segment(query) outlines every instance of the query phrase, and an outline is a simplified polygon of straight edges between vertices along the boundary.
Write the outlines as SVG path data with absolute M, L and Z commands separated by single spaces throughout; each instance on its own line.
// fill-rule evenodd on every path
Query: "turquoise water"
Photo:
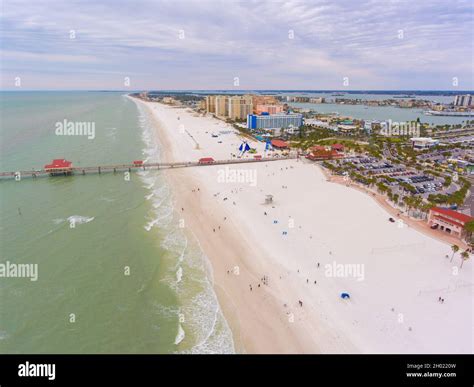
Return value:
M 0 180 L 0 262 L 38 264 L 38 281 L 31 281 L 27 278 L 0 278 L 0 353 L 137 353 L 234 352 L 231 332 L 221 313 L 209 279 L 211 275 L 207 261 L 195 242 L 186 238 L 174 216 L 171 193 L 160 172 L 133 172 L 129 180 L 123 173 L 66 177 L 24 178 L 20 181 Z M 159 160 L 159 147 L 155 146 L 147 115 L 135 103 L 119 93 L 81 92 L 0 92 L 1 123 L 0 132 L 1 153 L 0 170 L 11 171 L 40 168 L 54 158 L 67 158 L 76 166 L 125 163 L 138 159 Z M 59 136 L 55 134 L 55 124 L 64 120 L 95 123 L 95 139 L 89 139 L 85 136 Z

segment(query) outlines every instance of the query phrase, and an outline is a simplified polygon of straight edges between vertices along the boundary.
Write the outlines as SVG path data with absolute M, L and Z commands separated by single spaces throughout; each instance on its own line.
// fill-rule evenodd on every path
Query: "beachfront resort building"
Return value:
M 256 129 L 275 129 L 288 128 L 292 127 L 295 128 L 299 128 L 303 123 L 303 115 L 298 113 L 294 113 L 286 114 L 281 113 L 277 114 L 265 114 L 259 115 L 249 114 L 247 117 L 247 128 L 255 130 Z
M 216 96 L 215 99 L 215 113 L 217 117 L 222 118 L 227 118 L 229 115 L 229 97 L 227 96 Z
M 428 224 L 432 229 L 436 229 L 450 234 L 455 236 L 461 239 L 465 237 L 466 233 L 464 228 L 465 224 L 473 220 L 474 218 L 465 214 L 452 210 L 438 207 L 434 207 L 430 209 L 428 219 Z
M 214 95 L 210 95 L 205 97 L 205 108 L 208 113 L 215 113 L 216 111 L 216 96 Z
M 249 114 L 255 113 L 258 114 L 278 114 L 284 112 L 284 107 L 274 96 L 258 95 L 253 95 L 247 94 L 245 95 L 236 95 L 232 96 L 226 95 L 209 95 L 204 98 L 203 102 L 205 110 L 209 113 L 213 113 L 220 118 L 229 118 L 233 120 L 245 120 Z
M 233 96 L 228 99 L 228 117 L 234 120 L 245 120 L 247 116 L 253 112 L 253 104 L 251 95 L 245 95 L 241 96 Z

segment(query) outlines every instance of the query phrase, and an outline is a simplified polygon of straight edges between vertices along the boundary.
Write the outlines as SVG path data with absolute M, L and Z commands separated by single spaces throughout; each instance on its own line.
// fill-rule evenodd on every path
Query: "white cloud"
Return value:
M 469 1 L 458 0 L 447 3 L 441 0 L 427 2 L 374 0 L 370 1 L 227 1 L 207 0 L 201 1 L 179 0 L 173 1 L 103 2 L 17 1 L 6 0 L 4 5 L 3 44 L 5 51 L 1 53 L 5 68 L 13 72 L 16 68 L 40 76 L 47 63 L 49 73 L 53 64 L 70 63 L 71 78 L 68 87 L 81 83 L 81 73 L 112 74 L 126 72 L 140 74 L 143 88 L 182 86 L 187 89 L 198 83 L 206 88 L 223 88 L 236 72 L 262 88 L 301 88 L 308 84 L 315 88 L 340 88 L 342 76 L 349 76 L 359 88 L 441 88 L 453 75 L 465 79 L 472 89 L 472 7 Z M 70 29 L 76 32 L 76 40 L 69 39 Z M 294 39 L 287 38 L 289 29 L 294 30 Z M 179 30 L 184 30 L 185 39 L 178 39 Z M 398 39 L 399 30 L 403 30 L 404 39 Z M 441 80 L 439 85 L 430 83 L 437 78 Z

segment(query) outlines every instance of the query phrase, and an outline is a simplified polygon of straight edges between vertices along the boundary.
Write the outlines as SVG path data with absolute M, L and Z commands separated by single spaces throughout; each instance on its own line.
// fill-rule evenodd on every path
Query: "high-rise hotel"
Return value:
M 220 118 L 230 118 L 233 120 L 245 120 L 248 114 L 252 114 L 253 110 L 252 96 L 248 95 L 239 96 L 211 95 L 205 97 L 205 107 L 207 112 L 211 113 L 215 113 L 216 116 Z
M 228 116 L 233 120 L 245 120 L 249 114 L 252 114 L 253 110 L 252 95 L 244 95 L 242 96 L 236 96 L 230 97 L 228 105 L 229 107 L 228 112 Z
M 469 107 L 474 106 L 474 99 L 472 95 L 468 94 L 466 95 L 456 95 L 454 99 L 454 106 L 463 107 Z
M 278 113 L 280 114 L 247 115 L 247 129 L 276 129 L 287 128 L 291 127 L 298 128 L 303 124 L 303 114 L 290 113 L 292 114 Z

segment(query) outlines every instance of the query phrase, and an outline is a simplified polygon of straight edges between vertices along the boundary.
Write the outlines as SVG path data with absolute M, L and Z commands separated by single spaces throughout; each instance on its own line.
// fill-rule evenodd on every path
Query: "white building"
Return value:
M 410 139 L 411 142 L 414 149 L 427 149 L 435 146 L 439 144 L 439 140 L 436 140 L 432 138 L 426 137 L 415 137 Z
M 278 113 L 280 114 L 264 115 L 254 115 L 252 114 L 247 116 L 247 129 L 272 129 L 289 128 L 290 126 L 298 128 L 303 124 L 303 118 L 302 114 L 295 114 L 297 113 L 288 114 Z
M 469 94 L 465 94 L 467 95 L 456 95 L 454 99 L 454 104 L 455 106 L 466 107 L 474 106 L 474 103 L 473 96 Z

